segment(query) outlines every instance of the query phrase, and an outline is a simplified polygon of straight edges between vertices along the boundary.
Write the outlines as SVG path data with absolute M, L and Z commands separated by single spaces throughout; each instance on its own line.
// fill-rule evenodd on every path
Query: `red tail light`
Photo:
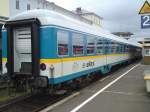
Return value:
M 40 68 L 42 71 L 46 70 L 46 66 L 43 62 L 40 66 Z

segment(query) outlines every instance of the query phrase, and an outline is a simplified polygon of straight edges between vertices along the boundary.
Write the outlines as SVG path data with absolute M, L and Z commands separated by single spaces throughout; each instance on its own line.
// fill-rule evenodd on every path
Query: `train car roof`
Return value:
M 87 33 L 94 35 L 103 37 L 114 40 L 124 43 L 129 44 L 134 46 L 138 46 L 141 47 L 141 45 L 139 43 L 135 42 L 131 42 L 122 38 L 119 37 L 112 34 L 108 31 L 94 25 L 92 25 L 82 22 L 71 17 L 69 17 L 60 13 L 54 11 L 42 9 L 34 9 L 36 10 L 32 10 L 21 13 L 9 19 L 8 21 L 14 21 L 28 19 L 32 18 L 36 18 L 40 21 L 41 25 L 54 25 L 63 27 L 82 32 Z

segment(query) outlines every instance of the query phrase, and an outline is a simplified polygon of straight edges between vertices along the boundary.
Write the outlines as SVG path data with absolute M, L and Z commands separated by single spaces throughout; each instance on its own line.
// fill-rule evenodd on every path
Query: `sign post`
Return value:
M 141 15 L 141 27 L 142 29 L 149 28 L 150 28 L 150 5 L 147 0 L 146 2 L 145 0 L 145 2 L 141 9 L 140 10 L 139 14 Z

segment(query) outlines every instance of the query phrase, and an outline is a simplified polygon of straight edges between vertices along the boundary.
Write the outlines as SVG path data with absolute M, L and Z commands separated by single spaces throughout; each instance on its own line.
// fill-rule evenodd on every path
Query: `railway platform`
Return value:
M 45 109 L 48 112 L 149 112 L 150 110 L 150 93 L 147 93 L 146 90 L 144 78 L 143 74 L 145 70 L 149 69 L 150 67 L 150 66 L 142 65 L 138 63 L 134 64 L 132 64 L 128 66 L 122 68 L 116 71 L 103 79 L 100 80 L 81 90 L 79 95 L 56 107 L 55 108 L 49 107 Z

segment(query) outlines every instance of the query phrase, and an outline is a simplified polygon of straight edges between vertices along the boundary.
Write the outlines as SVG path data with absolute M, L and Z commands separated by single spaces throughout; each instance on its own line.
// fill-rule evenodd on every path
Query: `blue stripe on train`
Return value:
M 2 56 L 3 58 L 7 57 L 7 32 L 6 31 L 2 31 Z

